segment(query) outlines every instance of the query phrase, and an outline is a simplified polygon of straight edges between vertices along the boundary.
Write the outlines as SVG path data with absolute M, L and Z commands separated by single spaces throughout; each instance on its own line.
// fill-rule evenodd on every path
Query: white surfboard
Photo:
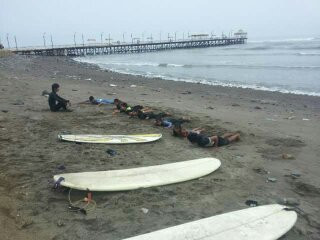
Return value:
M 77 142 L 86 143 L 95 143 L 116 144 L 122 144 L 139 143 L 143 143 L 152 142 L 158 140 L 162 137 L 162 134 L 148 134 L 126 135 L 93 135 L 89 134 L 79 135 L 73 135 L 69 134 L 65 135 L 61 134 L 63 135 L 58 135 L 58 139 L 65 141 Z
M 54 177 L 55 182 L 61 177 L 65 178 L 61 183 L 62 186 L 80 190 L 101 191 L 120 191 L 137 189 L 170 184 L 181 182 L 201 177 L 214 171 L 220 167 L 221 163 L 218 159 L 212 158 L 203 158 L 199 159 L 173 163 L 153 166 L 128 169 L 92 172 L 69 173 L 56 175 Z
M 271 205 L 266 205 L 232 212 L 211 217 L 168 228 L 126 239 L 127 240 L 158 240 L 162 239 L 169 240 L 274 240 L 279 238 L 291 229 L 294 225 L 297 219 L 297 214 L 293 211 L 286 211 L 284 206 L 276 204 Z

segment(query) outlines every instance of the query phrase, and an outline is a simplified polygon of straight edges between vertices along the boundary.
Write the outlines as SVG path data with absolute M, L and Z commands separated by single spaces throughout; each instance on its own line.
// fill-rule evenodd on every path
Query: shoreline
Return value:
M 172 77 L 172 78 L 164 76 L 153 76 L 146 74 L 142 74 L 126 72 L 124 71 L 107 68 L 102 67 L 101 64 L 97 63 L 87 62 L 79 60 L 77 60 L 74 58 L 69 58 L 76 63 L 83 64 L 89 64 L 87 65 L 95 66 L 102 71 L 113 72 L 111 73 L 118 74 L 122 75 L 120 74 L 136 77 L 140 77 L 142 78 L 162 80 L 166 81 L 181 82 L 188 84 L 200 84 L 208 86 L 217 87 L 231 88 L 240 89 L 246 89 L 256 91 L 268 92 L 285 94 L 289 94 L 301 96 L 320 97 L 320 93 L 312 92 L 306 92 L 299 90 L 290 90 L 274 88 L 270 88 L 257 86 L 247 85 L 238 85 L 230 83 L 210 83 L 206 80 L 200 80 L 198 81 L 190 79 L 181 79 L 183 78 L 177 79 Z M 82 57 L 76 57 L 80 59 Z
M 77 65 L 83 66 L 101 71 L 114 76 L 111 78 L 117 77 L 122 78 L 130 78 L 131 81 L 137 82 L 146 81 L 146 83 L 156 83 L 162 86 L 167 84 L 166 83 L 175 85 L 184 89 L 188 89 L 188 86 L 195 87 L 202 89 L 208 88 L 215 92 L 229 93 L 232 94 L 239 92 L 248 98 L 252 95 L 253 96 L 259 96 L 256 98 L 262 98 L 277 99 L 294 101 L 298 100 L 307 104 L 311 104 L 313 108 L 317 111 L 317 109 L 320 110 L 320 107 L 318 103 L 320 100 L 320 96 L 309 95 L 305 94 L 297 94 L 289 92 L 287 93 L 277 91 L 273 91 L 258 89 L 246 88 L 229 86 L 215 85 L 204 84 L 199 82 L 189 82 L 167 79 L 159 77 L 151 77 L 137 74 L 123 73 L 100 67 L 99 64 L 83 62 L 80 62 L 71 58 L 67 58 L 67 61 L 70 61 Z M 161 80 L 163 82 L 157 82 Z
M 319 239 L 320 235 L 320 183 L 318 158 L 320 154 L 319 139 L 320 108 L 319 97 L 298 95 L 179 82 L 114 73 L 86 63 L 79 63 L 69 58 L 12 56 L 0 59 L 0 132 L 0 158 L 0 224 L 4 239 L 121 239 L 219 214 L 246 208 L 245 202 L 249 199 L 256 200 L 260 205 L 277 203 L 284 204 L 286 199 L 304 211 L 304 215 L 299 215 L 297 224 L 282 238 L 288 240 L 307 239 Z M 124 192 L 94 193 L 93 198 L 97 203 L 97 209 L 85 215 L 68 211 L 68 192 L 52 190 L 52 176 L 61 173 L 121 169 L 156 165 L 194 159 L 203 157 L 219 158 L 222 164 L 219 170 L 200 179 L 164 186 Z M 189 128 L 204 127 L 207 133 L 221 134 L 225 132 L 240 131 L 242 140 L 228 146 L 215 149 L 202 149 L 185 140 L 173 137 L 170 130 L 154 126 L 152 121 L 135 119 L 123 114 L 112 114 L 113 105 L 101 107 L 75 104 L 90 97 L 119 98 L 131 104 L 140 104 L 161 111 L 168 111 L 175 117 L 188 116 L 192 121 L 184 126 Z M 163 135 L 162 140 L 150 144 L 114 146 L 59 142 L 56 135 L 63 131 L 69 131 L 73 133 L 112 134 L 128 134 L 157 132 Z M 48 110 L 47 98 L 40 96 L 43 90 L 48 90 L 55 81 L 61 85 L 60 95 L 71 100 L 73 113 L 53 113 Z M 72 200 L 83 199 L 84 192 L 73 191 Z M 107 156 L 106 151 L 109 147 L 117 151 L 117 155 L 113 157 Z M 282 154 L 291 154 L 293 159 L 283 159 Z M 276 178 L 276 182 L 267 182 L 268 178 Z M 141 208 L 150 210 L 146 215 Z M 291 173 L 299 173 L 297 178 Z M 58 169 L 63 164 L 64 170 Z

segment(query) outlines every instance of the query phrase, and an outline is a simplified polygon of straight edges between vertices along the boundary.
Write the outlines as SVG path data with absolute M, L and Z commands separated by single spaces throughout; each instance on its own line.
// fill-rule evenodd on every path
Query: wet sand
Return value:
M 90 65 L 77 63 L 67 58 L 13 57 L 0 58 L 0 208 L 0 223 L 1 239 L 120 239 L 227 212 L 246 208 L 245 201 L 249 199 L 256 200 L 260 204 L 282 203 L 287 198 L 291 204 L 296 205 L 303 211 L 294 227 L 283 239 L 320 239 L 320 217 L 320 127 L 320 98 L 316 97 L 201 85 L 140 77 L 109 72 Z M 216 157 L 222 161 L 221 169 L 200 179 L 177 184 L 125 192 L 93 193 L 93 198 L 97 203 L 97 208 L 86 215 L 68 211 L 68 191 L 52 190 L 52 175 L 59 173 L 120 169 L 161 164 L 204 157 Z M 74 103 L 86 100 L 90 95 L 107 98 L 118 98 L 133 104 L 139 104 L 170 113 L 174 116 L 187 116 L 192 119 L 185 127 L 204 127 L 207 133 L 241 132 L 241 141 L 218 149 L 204 149 L 191 145 L 188 141 L 171 136 L 170 130 L 154 126 L 153 121 L 133 119 L 123 114 L 112 114 L 113 106 L 101 106 L 79 105 Z M 162 133 L 163 137 L 160 141 L 148 144 L 113 146 L 89 144 L 76 144 L 58 141 L 57 134 L 64 131 L 75 133 L 117 134 Z M 53 82 L 58 82 L 61 86 L 60 95 L 71 100 L 73 113 L 53 113 L 48 110 L 47 98 L 41 95 L 43 90 L 49 91 Z M 72 191 L 72 200 L 79 200 L 85 196 L 84 192 Z M 119 153 L 112 158 L 105 152 L 110 147 Z M 295 159 L 283 159 L 282 154 L 291 154 Z M 267 178 L 276 178 L 277 182 L 268 182 Z M 149 209 L 148 213 L 143 213 L 142 208 Z M 66 169 L 60 170 L 62 164 Z M 110 84 L 118 85 L 111 88 Z M 300 175 L 295 177 L 292 173 Z

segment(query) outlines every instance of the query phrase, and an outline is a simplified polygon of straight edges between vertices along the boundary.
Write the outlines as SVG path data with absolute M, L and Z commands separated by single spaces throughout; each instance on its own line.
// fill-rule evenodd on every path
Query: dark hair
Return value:
M 57 83 L 53 83 L 55 84 L 52 84 L 52 90 L 53 92 L 61 86 Z
M 89 98 L 90 101 L 93 101 L 94 99 L 93 95 L 92 97 L 91 95 Z
M 181 124 L 175 124 L 172 130 L 173 130 L 173 136 L 177 136 L 176 137 L 181 135 L 181 132 L 182 128 Z
M 188 140 L 192 143 L 194 143 L 198 141 L 199 135 L 199 134 L 194 132 L 190 132 L 187 137 Z
M 198 145 L 201 147 L 203 147 L 210 143 L 210 141 L 208 137 L 204 136 L 200 136 L 197 140 Z
M 134 112 L 138 112 L 136 111 L 143 109 L 143 106 L 139 105 L 136 105 L 132 107 L 132 111 Z

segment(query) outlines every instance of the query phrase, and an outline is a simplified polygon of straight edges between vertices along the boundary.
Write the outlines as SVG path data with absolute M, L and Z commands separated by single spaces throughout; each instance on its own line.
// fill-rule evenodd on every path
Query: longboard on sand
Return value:
M 54 180 L 56 183 L 62 176 L 63 180 L 59 183 L 63 186 L 79 190 L 102 191 L 118 191 L 131 190 L 156 186 L 171 184 L 186 181 L 204 176 L 214 171 L 220 167 L 221 163 L 218 159 L 212 158 L 202 158 L 200 159 L 192 160 L 166 164 L 146 167 L 118 170 L 91 172 L 70 173 L 55 175 Z
M 65 134 L 67 135 L 60 134 L 62 135 L 58 135 L 59 140 L 67 141 L 85 143 L 95 143 L 116 144 L 122 144 L 139 143 L 143 143 L 152 142 L 158 140 L 162 137 L 162 134 L 148 134 L 126 135 L 93 135 L 89 134 L 77 135 Z
M 175 226 L 149 233 L 125 239 L 126 240 L 157 240 L 161 239 L 170 240 L 274 240 L 279 238 L 291 229 L 294 225 L 297 219 L 297 215 L 295 211 L 287 211 L 285 206 L 275 204 L 271 205 L 266 205 L 227 213 L 187 223 Z

